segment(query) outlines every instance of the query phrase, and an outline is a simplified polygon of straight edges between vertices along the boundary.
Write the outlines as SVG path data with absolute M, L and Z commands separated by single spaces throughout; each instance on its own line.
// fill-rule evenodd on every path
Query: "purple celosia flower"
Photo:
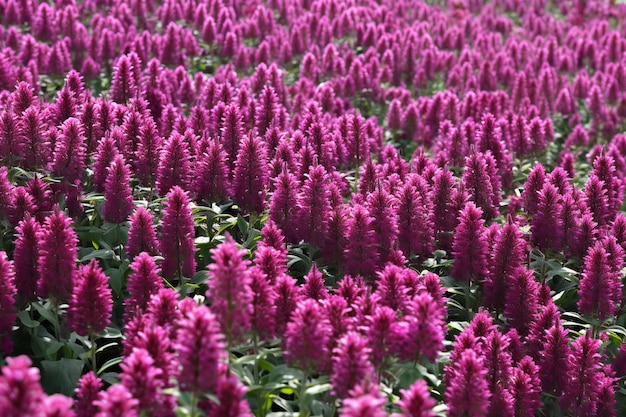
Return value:
M 453 417 L 462 416 L 475 417 L 486 416 L 489 406 L 490 394 L 486 379 L 487 371 L 479 355 L 472 349 L 466 349 L 460 355 L 457 362 L 452 362 L 446 369 L 446 381 L 448 381 L 448 385 L 445 393 L 444 400 L 448 407 L 449 416 Z
M 548 182 L 546 182 L 539 192 L 537 210 L 531 222 L 532 240 L 535 245 L 544 252 L 550 249 L 559 250 L 562 242 L 562 223 L 561 216 L 562 206 L 561 202 L 562 200 L 561 195 L 556 187 Z
M 12 193 L 10 205 L 7 209 L 6 212 L 9 223 L 13 226 L 17 226 L 20 221 L 24 220 L 28 216 L 33 215 L 37 212 L 37 208 L 34 202 L 34 198 L 30 195 L 26 187 L 16 187 Z
M 434 221 L 433 225 L 437 246 L 448 251 L 451 249 L 452 238 L 452 234 L 457 223 L 457 218 L 458 212 L 454 211 L 453 200 L 453 195 L 455 188 L 455 181 L 451 172 L 446 169 L 440 169 L 434 174 L 432 195 L 433 205 L 433 217 Z
M 322 165 L 309 167 L 307 178 L 304 182 L 300 193 L 298 197 L 298 202 L 294 220 L 297 226 L 299 238 L 314 246 L 319 247 L 323 244 L 328 228 L 328 214 L 331 210 L 329 191 L 326 184 L 328 180 L 327 172 Z
M 38 262 L 38 249 L 39 243 L 38 236 L 40 228 L 40 224 L 33 218 L 27 218 L 19 223 L 16 229 L 17 237 L 13 254 L 15 273 L 15 284 L 17 288 L 18 303 L 28 303 L 36 300 L 37 283 L 39 279 Z
M 301 287 L 297 286 L 295 279 L 285 274 L 278 277 L 274 285 L 274 291 L 276 295 L 274 302 L 276 308 L 275 325 L 276 326 L 275 333 L 277 335 L 282 335 L 287 328 L 287 325 L 302 296 L 300 291 Z
M 95 375 L 93 371 L 91 371 L 86 374 L 77 382 L 75 407 L 76 413 L 76 417 L 92 417 L 96 412 L 96 406 L 92 403 L 98 398 L 98 393 L 103 386 L 102 381 Z
M 2 369 L 2 373 L 0 376 L 0 414 L 4 416 L 16 417 L 21 416 L 36 416 L 41 415 L 42 409 L 41 409 L 45 396 L 40 384 L 40 374 L 39 369 L 35 367 L 31 367 L 31 361 L 26 355 L 15 357 L 7 357 L 7 363 Z
M 139 206 L 130 218 L 130 225 L 128 233 L 128 240 L 126 246 L 126 254 L 131 262 L 134 258 L 142 252 L 146 252 L 151 255 L 156 255 L 158 252 L 158 246 L 156 232 L 153 221 L 154 217 L 145 207 Z
M 487 274 L 487 245 L 484 237 L 485 233 L 484 222 L 481 209 L 476 207 L 471 201 L 459 214 L 459 223 L 455 231 L 453 245 L 454 264 L 451 275 L 461 281 L 481 281 Z
M 264 210 L 266 203 L 265 199 L 266 193 L 266 188 L 268 180 L 267 173 L 266 151 L 263 145 L 261 138 L 252 136 L 244 136 L 241 141 L 235 166 L 233 182 L 233 198 L 244 211 L 260 213 Z
M 39 260 L 38 268 L 39 274 L 38 295 L 42 297 L 50 296 L 62 301 L 68 300 L 72 292 L 74 279 L 76 258 L 78 250 L 77 246 L 78 240 L 71 226 L 71 219 L 67 218 L 63 212 L 58 211 L 48 217 L 38 236 L 39 242 Z
M 250 417 L 253 415 L 250 411 L 248 403 L 244 398 L 246 391 L 245 387 L 236 376 L 232 375 L 219 377 L 215 394 L 219 403 L 218 404 L 212 403 L 207 414 L 208 417 Z
M 144 122 L 140 129 L 140 134 L 135 161 L 137 177 L 143 185 L 154 187 L 157 179 L 157 172 L 160 159 L 160 155 L 159 151 L 163 140 L 159 135 L 156 124 L 152 119 L 148 118 Z
M 461 181 L 470 198 L 482 211 L 482 216 L 486 219 L 491 219 L 497 216 L 500 199 L 500 188 L 499 177 L 496 171 L 496 162 L 490 152 L 485 153 L 475 152 L 466 159 L 465 167 Z
M 414 360 L 423 356 L 430 362 L 435 362 L 439 352 L 443 350 L 443 340 L 446 327 L 444 323 L 443 311 L 429 293 L 425 292 L 414 296 L 408 305 L 407 314 L 392 326 L 392 332 L 394 336 L 393 347 L 399 358 L 405 360 Z
M 83 128 L 79 120 L 72 118 L 68 118 L 61 126 L 61 131 L 55 147 L 53 159 L 50 168 L 52 175 L 62 177 L 64 177 L 65 182 L 70 185 L 83 179 L 86 157 L 86 146 Z
M 265 274 L 259 269 L 254 267 L 250 269 L 250 288 L 253 295 L 251 305 L 252 303 L 251 325 L 252 329 L 261 340 L 270 338 L 274 336 L 275 326 L 275 307 L 274 302 L 276 295 L 274 289 Z
M 348 397 L 350 391 L 365 380 L 371 380 L 373 376 L 373 366 L 368 362 L 368 357 L 370 350 L 367 346 L 367 340 L 356 332 L 348 332 L 338 341 L 337 345 L 333 351 L 333 365 L 330 380 L 333 387 L 332 392 L 336 396 L 343 399 Z
M 512 375 L 509 389 L 513 402 L 515 416 L 524 417 L 533 417 L 542 404 L 540 394 L 541 388 L 538 379 L 538 368 L 527 355 L 525 364 L 520 363 L 520 367 L 512 369 Z
M 351 216 L 348 220 L 346 237 L 347 241 L 346 247 L 344 251 L 345 265 L 345 273 L 352 275 L 361 275 L 368 278 L 373 277 L 378 266 L 378 256 L 377 245 L 375 233 L 371 228 L 372 222 L 372 218 L 366 208 L 362 205 L 356 205 L 352 207 Z
M 117 155 L 113 160 L 109 166 L 105 186 L 105 202 L 102 209 L 102 214 L 105 221 L 118 224 L 126 221 L 133 209 L 133 201 L 132 190 L 130 186 L 130 169 L 125 163 L 123 156 Z
M 285 165 L 274 181 L 275 185 L 275 189 L 271 199 L 268 218 L 274 223 L 283 231 L 287 240 L 295 243 L 297 239 L 295 217 L 297 210 L 297 192 L 299 185 L 296 177 L 289 171 Z
M 190 159 L 190 150 L 184 136 L 177 132 L 173 132 L 169 138 L 164 143 L 160 153 L 159 157 L 156 181 L 157 192 L 161 196 L 168 194 L 173 187 L 177 186 L 183 189 L 187 189 L 191 178 Z
M 328 291 L 325 287 L 325 282 L 323 278 L 322 274 L 317 267 L 316 263 L 314 262 L 309 272 L 305 278 L 305 283 L 302 287 L 301 291 L 303 296 L 316 300 L 323 300 L 329 297 Z
M 398 247 L 407 259 L 416 254 L 421 261 L 425 259 L 432 253 L 434 236 L 433 228 L 432 213 L 433 207 L 428 185 L 422 177 L 418 176 L 414 176 L 397 190 L 396 194 L 397 202 L 396 209 L 398 216 Z
M 378 276 L 376 293 L 382 306 L 386 306 L 396 311 L 406 312 L 410 299 L 408 293 L 408 289 L 405 285 L 405 269 L 395 265 L 389 264 L 382 270 L 377 273 Z
M 567 331 L 559 324 L 553 326 L 544 334 L 543 341 L 543 347 L 538 358 L 538 365 L 540 369 L 540 375 L 543 391 L 555 394 L 559 396 L 568 385 L 570 370 L 570 364 L 569 357 L 570 349 L 568 345 Z
M 543 165 L 537 164 L 528 175 L 522 194 L 522 198 L 524 202 L 524 207 L 529 216 L 534 216 L 537 211 L 539 204 L 539 193 L 542 189 L 546 180 L 546 174 Z
M 368 325 L 366 333 L 368 340 L 368 345 L 371 349 L 370 353 L 372 362 L 376 368 L 383 364 L 386 358 L 391 355 L 393 338 L 391 331 L 393 325 L 396 319 L 396 312 L 388 307 L 382 306 L 376 306 L 372 315 L 368 319 Z
M 495 416 L 500 415 L 506 416 L 513 415 L 512 402 L 510 394 L 506 389 L 508 385 L 511 374 L 512 359 L 511 355 L 508 351 L 509 344 L 509 340 L 507 336 L 502 334 L 497 330 L 488 334 L 484 340 L 482 352 L 484 364 L 487 370 L 486 378 L 491 396 L 488 416 L 489 415 Z
M 596 176 L 592 175 L 585 185 L 585 201 L 588 208 L 593 216 L 593 220 L 600 226 L 607 224 L 611 219 L 611 214 L 609 206 L 609 196 L 607 193 L 605 182 L 601 180 Z
M 213 263 L 209 265 L 209 278 L 207 296 L 211 303 L 211 309 L 214 313 L 229 344 L 240 340 L 246 332 L 250 331 L 250 319 L 253 311 L 251 303 L 253 299 L 253 294 L 250 287 L 251 279 L 248 267 L 250 262 L 243 259 L 246 254 L 245 250 L 240 249 L 228 233 L 224 242 L 211 251 Z
M 208 140 L 206 148 L 204 152 L 198 155 L 195 164 L 195 178 L 193 182 L 193 188 L 198 201 L 204 200 L 210 202 L 219 202 L 224 200 L 228 197 L 230 190 L 230 186 L 228 180 L 228 168 L 226 164 L 226 157 L 227 155 L 218 141 Z
M 16 310 L 15 299 L 17 293 L 15 279 L 15 274 L 12 262 L 8 260 L 6 254 L 3 250 L 0 254 L 0 351 L 9 356 L 13 349 L 13 342 L 11 337 L 12 333 L 12 328 L 15 323 L 16 317 Z
M 199 305 L 185 313 L 183 318 L 179 320 L 175 346 L 178 353 L 178 360 L 181 371 L 178 378 L 179 385 L 184 390 L 198 392 L 213 392 L 218 382 L 220 365 L 225 355 L 223 336 L 219 331 L 219 324 L 214 314 L 205 305 Z
M 505 294 L 507 294 L 507 281 L 510 275 L 521 265 L 525 258 L 526 246 L 522 233 L 514 223 L 508 221 L 497 234 L 495 240 L 493 247 L 493 254 L 489 263 L 489 271 L 485 282 L 483 291 L 485 300 L 484 305 L 499 311 L 504 310 L 505 300 Z
M 602 376 L 600 360 L 601 356 L 598 351 L 602 343 L 600 340 L 594 339 L 587 334 L 576 339 L 572 344 L 568 357 L 569 361 L 563 394 L 559 401 L 563 410 L 568 410 L 574 415 L 589 416 L 596 415 L 598 403 L 598 394 L 597 390 L 601 383 Z M 563 372 L 567 369 L 554 370 L 557 372 Z
M 124 385 L 120 384 L 113 384 L 108 390 L 99 392 L 97 400 L 93 403 L 97 408 L 97 412 L 94 417 L 138 417 L 138 402 Z
M 134 399 L 138 400 L 138 410 L 154 416 L 161 415 L 165 415 L 159 412 L 163 410 L 158 400 L 160 396 L 160 391 L 163 386 L 163 382 L 161 378 L 162 370 L 154 366 L 154 360 L 146 350 L 141 348 L 134 348 L 129 356 L 126 357 L 120 366 L 122 370 L 120 377 L 121 382 L 128 390 Z
M 368 381 L 362 381 L 349 393 L 349 397 L 344 399 L 340 415 L 342 417 L 385 417 L 388 415 L 384 410 L 384 405 L 387 400 L 380 395 L 379 387 Z
M 44 398 L 43 404 L 41 407 L 43 411 L 42 416 L 45 417 L 75 417 L 76 415 L 72 408 L 74 403 L 73 399 L 60 394 L 54 394 Z
M 110 91 L 112 101 L 120 104 L 124 104 L 128 103 L 130 99 L 135 98 L 137 91 L 137 86 L 133 74 L 133 65 L 128 56 L 122 55 L 117 61 L 116 66 L 113 71 L 113 76 Z
M 194 256 L 195 249 L 194 244 L 195 232 L 193 219 L 191 213 L 190 201 L 186 192 L 178 186 L 174 186 L 167 195 L 163 210 L 164 214 L 161 220 L 161 226 L 160 249 L 164 258 L 161 265 L 163 277 L 167 279 L 187 277 L 192 277 L 196 271 L 196 264 Z
M 402 395 L 398 403 L 405 415 L 412 417 L 436 417 L 433 408 L 437 403 L 430 395 L 428 386 L 424 380 L 417 380 L 406 390 L 400 390 Z
M 318 370 L 325 369 L 328 359 L 329 352 L 327 346 L 331 338 L 332 332 L 332 328 L 322 308 L 317 301 L 310 299 L 306 299 L 299 304 L 293 313 L 284 335 L 285 355 L 287 362 L 306 371 Z
M 505 297 L 505 307 L 504 311 L 505 315 L 509 320 L 509 325 L 517 330 L 520 334 L 525 336 L 528 332 L 539 306 L 539 299 L 540 285 L 535 281 L 533 271 L 520 267 L 513 271 L 509 278 L 509 282 Z
M 398 227 L 398 216 L 396 210 L 396 203 L 395 198 L 391 194 L 379 187 L 375 191 L 367 196 L 366 204 L 373 220 L 372 226 L 379 244 L 378 250 L 381 261 L 385 262 L 391 259 L 395 247 L 399 232 Z
M 125 301 L 124 321 L 128 323 L 134 316 L 143 314 L 146 310 L 151 297 L 159 292 L 164 286 L 162 282 L 162 278 L 158 275 L 159 271 L 155 261 L 148 253 L 142 251 L 134 260 L 130 267 L 133 272 L 128 276 L 127 285 L 129 296 Z
M 112 300 L 112 294 L 108 284 L 108 277 L 103 273 L 96 260 L 93 259 L 88 265 L 84 265 L 80 267 L 76 275 L 76 284 L 73 290 L 72 296 L 69 302 L 68 319 L 68 327 L 80 335 L 85 336 L 92 333 L 98 333 L 104 330 L 110 322 L 113 301 Z
M 602 375 L 598 384 L 595 390 L 597 397 L 595 416 L 600 417 L 616 417 L 616 398 L 615 391 L 616 379 L 611 375 Z
M 611 270 L 609 255 L 600 241 L 590 249 L 585 257 L 582 276 L 579 286 L 579 296 L 578 307 L 581 313 L 589 317 L 597 317 L 602 320 L 615 314 L 616 308 L 622 298 L 621 291 L 621 282 L 615 272 Z

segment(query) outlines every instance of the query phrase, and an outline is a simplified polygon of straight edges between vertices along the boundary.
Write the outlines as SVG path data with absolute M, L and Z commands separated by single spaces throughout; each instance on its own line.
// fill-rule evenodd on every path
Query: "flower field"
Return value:
M 391 0 L 0 0 L 0 417 L 183 417 L 392 416 L 435 417 L 626 416 L 626 293 L 623 287 L 626 249 L 626 4 L 603 0 L 455 0 L 443 1 Z

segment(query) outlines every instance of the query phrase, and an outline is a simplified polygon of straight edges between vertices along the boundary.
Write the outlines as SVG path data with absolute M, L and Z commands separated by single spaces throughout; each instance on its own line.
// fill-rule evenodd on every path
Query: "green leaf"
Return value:
M 80 261 L 82 263 L 86 262 L 92 259 L 110 260 L 114 258 L 115 254 L 114 250 L 108 249 L 97 249 L 99 250 L 95 250 L 81 258 Z
M 32 304 L 38 312 L 43 318 L 51 323 L 56 323 L 57 319 L 56 318 L 50 310 L 38 303 L 34 303 Z
M 53 361 L 45 360 L 41 362 L 43 371 L 42 380 L 42 385 L 47 394 L 60 393 L 70 397 L 74 395 L 74 391 L 76 384 L 82 373 L 84 365 L 83 360 L 63 358 L 57 361 Z
M 18 317 L 22 323 L 23 324 L 27 327 L 32 328 L 37 328 L 40 324 L 40 322 L 32 319 L 26 310 L 23 310 L 18 313 Z
M 98 375 L 102 374 L 106 370 L 119 364 L 123 361 L 123 357 L 117 357 L 109 360 L 104 364 L 102 365 L 98 371 Z

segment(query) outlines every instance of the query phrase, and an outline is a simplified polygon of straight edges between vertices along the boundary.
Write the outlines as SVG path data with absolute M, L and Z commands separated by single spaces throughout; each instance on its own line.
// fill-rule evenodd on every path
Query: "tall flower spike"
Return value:
M 248 403 L 244 396 L 246 392 L 245 386 L 241 383 L 235 375 L 231 374 L 220 377 L 216 389 L 216 395 L 219 405 L 212 403 L 208 410 L 207 417 L 247 417 L 252 415 L 250 411 Z
M 58 211 L 47 218 L 38 236 L 39 242 L 39 255 L 38 268 L 39 274 L 38 295 L 42 297 L 54 297 L 61 301 L 67 301 L 72 293 L 74 281 L 76 259 L 78 250 L 77 246 L 78 240 L 75 233 L 71 227 L 71 219 L 67 218 L 63 212 Z
M 555 186 L 546 182 L 539 193 L 539 202 L 537 207 L 537 211 L 531 222 L 532 239 L 534 244 L 538 246 L 544 252 L 550 249 L 559 250 L 562 242 L 562 222 L 560 214 L 561 212 L 561 196 Z
M 290 242 L 296 242 L 297 236 L 296 231 L 295 217 L 297 210 L 297 192 L 299 185 L 295 175 L 290 172 L 285 165 L 282 171 L 275 180 L 275 190 L 271 197 L 271 199 L 268 218 L 274 223 L 285 233 L 285 238 Z
M 86 148 L 84 132 L 79 120 L 73 118 L 69 118 L 62 124 L 60 137 L 56 143 L 51 169 L 53 175 L 63 177 L 68 184 L 73 184 L 77 181 L 81 181 L 84 173 L 86 154 Z
M 220 333 L 218 321 L 208 307 L 202 305 L 194 307 L 191 311 L 185 313 L 184 317 L 179 322 L 175 347 L 178 352 L 178 360 L 180 364 L 180 369 L 184 371 L 179 374 L 179 385 L 183 390 L 190 391 L 212 392 L 215 388 L 218 380 L 220 365 L 224 355 L 224 348 L 223 337 Z
M 96 408 L 93 402 L 98 398 L 98 393 L 103 386 L 102 381 L 95 375 L 93 371 L 91 371 L 86 374 L 78 381 L 76 390 L 76 401 L 75 403 L 76 417 L 90 417 L 96 414 Z
M 236 160 L 233 183 L 233 197 L 243 211 L 261 213 L 265 208 L 266 203 L 267 169 L 266 151 L 260 138 L 252 136 L 245 136 L 240 143 L 240 149 Z
M 157 174 L 160 158 L 159 150 L 163 140 L 159 135 L 157 127 L 154 121 L 148 117 L 140 129 L 140 134 L 135 163 L 137 176 L 142 185 L 154 187 L 157 179 Z
M 505 295 L 506 306 L 504 310 L 505 315 L 509 320 L 510 326 L 516 329 L 523 337 L 527 334 L 539 307 L 539 299 L 540 285 L 536 282 L 532 271 L 522 267 L 520 267 L 511 273 L 509 287 Z
M 151 297 L 159 292 L 164 286 L 162 282 L 162 278 L 158 275 L 159 270 L 153 258 L 147 252 L 141 252 L 134 260 L 130 267 L 133 272 L 129 275 L 127 286 L 129 297 L 124 301 L 125 306 L 124 317 L 126 323 L 135 316 L 143 314 L 146 310 Z
M 117 155 L 113 160 L 109 168 L 105 186 L 105 202 L 102 209 L 102 213 L 105 221 L 118 224 L 126 221 L 134 208 L 133 201 L 132 190 L 130 186 L 130 169 L 125 163 L 123 156 Z
M 103 331 L 110 322 L 113 301 L 111 290 L 108 284 L 108 277 L 103 273 L 96 260 L 93 259 L 88 265 L 83 265 L 78 269 L 76 284 L 69 302 L 68 319 L 68 327 L 77 333 L 82 336 Z
M 398 216 L 396 210 L 396 202 L 393 196 L 380 187 L 367 197 L 367 205 L 373 219 L 372 226 L 377 238 L 376 239 L 379 243 L 379 254 L 382 262 L 389 261 L 392 257 L 399 232 L 398 227 Z
M 107 134 L 99 141 L 95 154 L 94 161 L 92 167 L 94 173 L 92 181 L 97 191 L 102 192 L 105 190 L 105 186 L 108 173 L 108 168 L 112 162 L 119 154 L 116 142 L 112 136 Z
M 296 285 L 296 280 L 285 274 L 284 274 L 277 278 L 274 288 L 276 295 L 274 303 L 276 310 L 275 323 L 276 327 L 275 334 L 279 335 L 284 333 L 287 327 L 287 325 L 301 298 L 300 287 Z
M 508 221 L 497 234 L 493 250 L 493 254 L 489 263 L 489 272 L 483 290 L 485 299 L 484 303 L 487 307 L 492 308 L 499 312 L 503 311 L 505 303 L 505 295 L 507 292 L 507 282 L 512 273 L 521 265 L 524 260 L 525 256 L 526 243 L 523 238 L 523 235 L 514 222 Z
M 184 190 L 177 186 L 174 186 L 167 195 L 163 216 L 161 220 L 161 229 L 160 248 L 164 258 L 161 266 L 164 278 L 169 279 L 187 277 L 192 277 L 196 271 L 196 264 L 194 256 L 195 249 L 194 244 L 195 232 L 193 219 L 191 215 L 190 199 Z
M 587 334 L 576 339 L 572 344 L 572 348 L 569 357 L 569 371 L 567 375 L 567 388 L 560 399 L 560 403 L 563 410 L 569 410 L 573 415 L 588 416 L 597 415 L 596 413 L 598 406 L 598 394 L 597 389 L 601 385 L 603 376 L 601 370 L 601 356 L 598 351 L 602 343 L 600 340 L 594 339 Z
M 38 249 L 39 243 L 38 236 L 40 228 L 40 224 L 33 218 L 28 218 L 21 221 L 16 229 L 17 237 L 13 254 L 15 273 L 15 283 L 17 288 L 18 304 L 31 302 L 37 300 L 36 291 L 39 278 L 38 265 Z
M 243 121 L 241 112 L 237 106 L 233 104 L 225 107 L 224 113 L 223 130 L 221 133 L 222 144 L 225 151 L 226 151 L 229 170 L 231 179 L 234 173 L 236 161 L 240 144 L 243 139 L 244 135 Z
M 130 99 L 135 98 L 137 91 L 137 87 L 135 84 L 135 80 L 133 76 L 133 66 L 131 61 L 128 56 L 122 55 L 118 60 L 113 72 L 113 78 L 110 90 L 111 94 L 111 98 L 115 103 L 124 104 L 128 103 Z
M 293 313 L 291 319 L 288 324 L 284 337 L 285 355 L 287 362 L 306 371 L 321 370 L 326 368 L 329 353 L 327 347 L 332 335 L 332 328 L 322 308 L 317 301 L 310 299 L 306 299 L 300 303 Z
M 473 152 L 466 160 L 465 167 L 462 178 L 462 182 L 472 201 L 482 210 L 482 214 L 485 219 L 492 219 L 498 215 L 499 194 L 500 190 L 499 186 L 494 189 L 494 178 L 497 174 L 494 172 L 494 168 L 495 161 L 490 153 Z
M 391 353 L 391 347 L 393 340 L 393 336 L 391 332 L 392 327 L 396 319 L 396 312 L 388 307 L 380 306 L 376 306 L 373 313 L 369 319 L 366 334 L 368 338 L 368 344 L 371 349 L 371 359 L 374 366 L 378 368 Z
M 146 252 L 151 255 L 156 255 L 158 252 L 158 246 L 153 216 L 144 206 L 139 206 L 130 218 L 130 225 L 128 233 L 128 239 L 126 247 L 126 252 L 129 260 L 131 261 L 142 252 Z
M 538 363 L 540 370 L 540 377 L 543 391 L 559 396 L 568 385 L 570 369 L 569 353 L 570 349 L 568 345 L 567 331 L 559 324 L 550 328 L 544 336 L 543 343 L 543 348 L 539 355 Z
M 306 297 L 316 300 L 322 300 L 328 298 L 329 296 L 328 290 L 325 287 L 325 282 L 323 278 L 322 274 L 317 267 L 316 263 L 314 262 L 309 272 L 305 278 L 305 283 L 302 287 L 302 294 Z
M 114 384 L 109 387 L 107 391 L 101 391 L 98 396 L 97 400 L 93 403 L 96 407 L 98 412 L 94 417 L 138 417 L 138 401 L 133 398 L 131 394 L 125 386 L 121 384 Z
M 15 323 L 17 310 L 16 309 L 15 300 L 17 291 L 15 285 L 15 275 L 12 263 L 8 259 L 5 252 L 3 250 L 0 254 L 0 349 L 6 356 L 10 355 L 13 349 L 13 342 L 11 337 L 12 333 L 12 328 Z
M 485 379 L 487 372 L 479 355 L 472 349 L 467 349 L 461 353 L 458 362 L 449 364 L 446 370 L 446 381 L 449 381 L 444 398 L 444 400 L 448 407 L 449 416 L 454 417 L 468 416 L 469 417 L 475 417 L 486 416 L 489 404 L 490 394 L 487 383 Z
M 0 414 L 4 416 L 18 417 L 19 416 L 40 416 L 45 395 L 40 384 L 40 374 L 39 369 L 35 367 L 31 367 L 31 361 L 26 355 L 15 357 L 6 357 L 7 364 L 2 368 L 0 378 Z
M 622 297 L 621 291 L 616 291 L 616 283 L 620 281 L 614 277 L 616 272 L 611 271 L 609 255 L 601 243 L 599 242 L 589 249 L 588 253 L 584 259 L 583 274 L 579 286 L 579 296 L 578 307 L 581 313 L 588 317 L 596 317 L 602 320 L 615 314 L 617 306 Z
M 524 207 L 529 216 L 534 216 L 537 211 L 539 204 L 539 193 L 542 189 L 546 180 L 546 174 L 543 165 L 539 164 L 533 168 L 529 174 L 522 193 L 522 198 L 524 202 Z
M 251 325 L 252 329 L 261 340 L 270 338 L 274 336 L 275 324 L 275 308 L 274 301 L 276 297 L 276 293 L 264 273 L 260 270 L 256 268 L 251 268 L 250 272 L 251 282 L 250 286 L 253 296 L 251 304 L 253 309 L 251 317 Z
M 194 192 L 198 201 L 217 202 L 223 201 L 228 197 L 230 190 L 230 186 L 228 182 L 228 168 L 226 164 L 226 157 L 227 155 L 218 141 L 208 140 L 206 150 L 197 157 L 196 164 L 196 176 L 194 182 Z
M 162 410 L 159 399 L 162 395 L 163 382 L 161 378 L 162 370 L 154 366 L 154 360 L 146 350 L 141 348 L 134 348 L 130 355 L 126 356 L 121 365 L 122 371 L 120 375 L 121 384 L 125 386 L 131 394 L 138 402 L 138 408 L 140 412 L 144 412 L 149 415 L 160 415 L 158 412 Z
M 405 285 L 405 270 L 398 266 L 389 264 L 382 270 L 377 273 L 378 279 L 376 293 L 379 299 L 379 304 L 390 308 L 395 311 L 406 312 L 410 301 L 408 293 L 408 289 Z
M 428 386 L 424 380 L 417 380 L 406 390 L 400 390 L 402 395 L 398 403 L 405 415 L 412 417 L 436 417 L 433 408 L 436 404 L 436 401 L 429 394 Z
M 329 191 L 326 185 L 327 179 L 326 171 L 322 165 L 319 165 L 314 167 L 310 167 L 307 177 L 304 182 L 301 193 L 299 195 L 297 208 L 295 219 L 298 230 L 299 238 L 307 242 L 316 247 L 320 247 L 324 241 L 328 227 L 328 214 L 331 210 Z
M 483 238 L 485 233 L 484 222 L 481 209 L 476 207 L 471 201 L 459 214 L 460 222 L 455 231 L 453 245 L 454 264 L 451 274 L 454 277 L 462 281 L 481 281 L 487 274 L 487 262 L 486 258 L 487 250 L 486 242 Z
M 190 160 L 190 152 L 185 137 L 175 131 L 171 135 L 165 142 L 161 151 L 158 165 L 156 186 L 158 194 L 162 196 L 167 194 L 174 186 L 178 186 L 186 190 L 191 179 Z
M 346 398 L 351 390 L 363 381 L 373 379 L 373 369 L 368 360 L 369 352 L 367 345 L 367 340 L 358 333 L 352 331 L 345 334 L 338 342 L 337 346 L 333 352 L 333 365 L 330 380 L 333 387 L 332 393 L 340 398 Z
M 385 417 L 388 415 L 384 410 L 384 405 L 387 400 L 380 395 L 379 387 L 373 384 L 369 381 L 363 381 L 349 393 L 350 397 L 343 400 L 343 405 L 340 416 L 343 417 Z
M 347 244 L 344 251 L 345 265 L 345 273 L 351 275 L 360 275 L 367 278 L 372 278 L 378 267 L 378 260 L 377 244 L 375 238 L 375 234 L 371 227 L 372 219 L 367 209 L 361 205 L 355 205 L 351 211 L 351 217 L 347 226 Z
M 216 316 L 229 345 L 240 340 L 250 329 L 253 294 L 250 287 L 251 279 L 248 267 L 250 262 L 243 259 L 246 254 L 246 250 L 240 250 L 231 236 L 227 234 L 225 241 L 217 247 L 211 251 L 213 263 L 209 265 L 210 277 L 207 297 L 211 303 L 211 308 Z
M 421 260 L 425 259 L 432 253 L 434 236 L 432 216 L 432 202 L 426 181 L 421 176 L 416 176 L 400 187 L 396 193 L 397 202 L 396 209 L 398 217 L 398 247 L 407 259 L 415 255 Z

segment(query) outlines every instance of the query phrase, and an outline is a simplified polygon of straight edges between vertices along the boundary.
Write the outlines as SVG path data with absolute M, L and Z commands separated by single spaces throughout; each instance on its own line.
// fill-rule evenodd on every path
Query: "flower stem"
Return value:
M 308 417 L 309 413 L 304 401 L 306 391 L 306 387 L 308 378 L 308 369 L 303 371 L 302 381 L 300 385 L 299 402 L 299 417 Z

